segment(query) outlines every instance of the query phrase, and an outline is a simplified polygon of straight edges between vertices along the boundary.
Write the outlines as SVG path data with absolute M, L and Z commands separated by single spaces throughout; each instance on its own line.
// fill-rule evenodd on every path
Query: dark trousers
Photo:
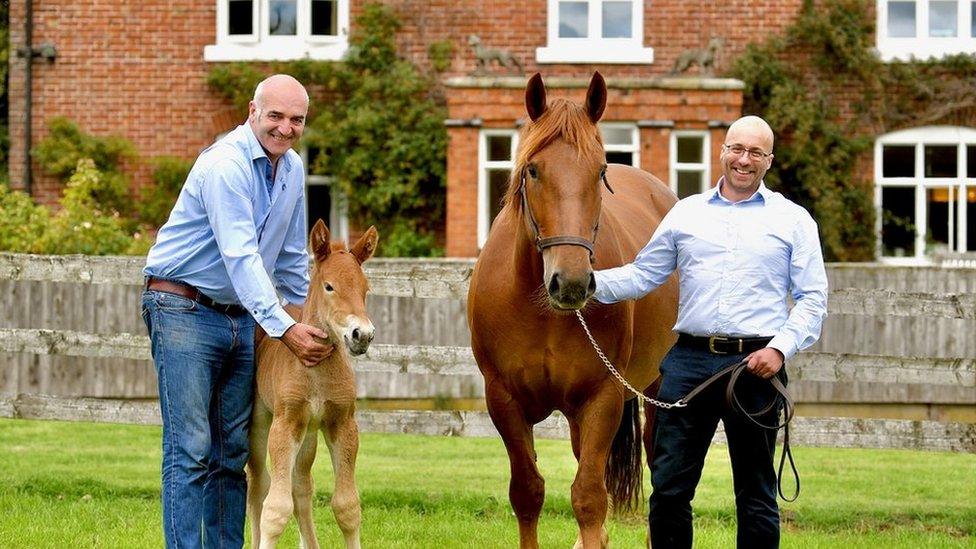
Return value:
M 760 428 L 730 409 L 725 402 L 726 378 L 715 383 L 698 396 L 685 408 L 657 411 L 655 421 L 654 454 L 651 468 L 653 493 L 650 498 L 649 526 L 652 546 L 659 549 L 692 548 L 693 535 L 691 502 L 702 473 L 705 457 L 719 420 L 724 423 L 733 476 L 737 522 L 737 547 L 742 548 L 774 548 L 779 546 L 779 511 L 776 496 L 776 477 L 773 461 L 776 432 Z M 742 360 L 746 355 L 715 355 L 705 350 L 674 346 L 661 365 L 662 383 L 658 399 L 668 402 L 676 401 L 723 367 Z M 744 372 L 736 384 L 736 394 L 747 411 L 758 411 L 767 405 L 777 394 L 769 382 Z M 774 425 L 780 406 L 760 419 L 764 423 Z M 779 375 L 785 381 L 785 367 Z

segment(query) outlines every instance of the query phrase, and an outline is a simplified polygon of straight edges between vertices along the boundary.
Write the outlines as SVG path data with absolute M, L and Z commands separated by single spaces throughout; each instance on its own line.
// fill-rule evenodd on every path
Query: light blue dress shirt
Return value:
M 271 181 L 272 172 L 270 160 L 247 123 L 235 129 L 201 153 L 189 174 L 169 219 L 159 231 L 156 242 L 149 253 L 144 273 L 149 276 L 182 281 L 194 286 L 218 303 L 243 305 L 271 337 L 279 337 L 295 322 L 284 310 L 275 290 L 289 303 L 303 304 L 309 284 L 303 163 L 299 155 L 291 149 L 279 159 L 276 177 Z
M 787 360 L 818 340 L 826 314 L 827 280 L 816 223 L 806 210 L 760 183 L 759 189 L 748 199 L 733 204 L 719 193 L 720 183 L 710 191 L 683 199 L 667 214 L 647 244 L 630 264 L 596 272 L 596 300 L 605 303 L 640 298 L 665 282 L 670 274 L 677 269 L 680 283 L 678 315 L 674 330 L 700 336 L 721 335 L 745 337 L 773 337 L 768 346 L 779 349 Z M 787 296 L 792 296 L 795 305 L 788 311 Z

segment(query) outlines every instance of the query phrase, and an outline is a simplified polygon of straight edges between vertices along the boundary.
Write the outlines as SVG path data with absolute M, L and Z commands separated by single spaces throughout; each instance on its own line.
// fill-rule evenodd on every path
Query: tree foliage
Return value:
M 379 252 L 385 256 L 432 255 L 441 253 L 435 246 L 435 235 L 444 218 L 447 136 L 443 123 L 446 113 L 437 96 L 436 84 L 432 76 L 397 55 L 395 38 L 401 22 L 390 8 L 377 4 L 367 4 L 354 26 L 347 55 L 341 63 L 318 62 L 306 60 L 271 65 L 270 72 L 288 72 L 304 83 L 311 94 L 310 117 L 304 142 L 319 152 L 310 167 L 311 173 L 329 175 L 345 194 L 350 217 L 361 226 L 376 225 L 383 236 Z M 237 64 L 215 69 L 209 79 L 211 86 L 242 108 L 250 98 L 248 92 L 266 75 L 249 66 Z M 434 50 L 439 59 L 446 54 L 441 47 Z M 445 66 L 441 59 L 435 66 Z

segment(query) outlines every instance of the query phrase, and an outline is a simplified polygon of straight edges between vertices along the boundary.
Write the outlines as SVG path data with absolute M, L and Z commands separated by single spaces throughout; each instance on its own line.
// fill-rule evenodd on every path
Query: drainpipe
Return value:
M 34 58 L 39 57 L 44 59 L 50 63 L 53 63 L 57 55 L 54 45 L 50 43 L 45 43 L 35 48 L 32 41 L 33 29 L 33 0 L 26 0 L 25 27 L 25 45 L 17 50 L 17 55 L 25 60 L 25 132 L 24 145 L 25 149 L 24 164 L 24 191 L 29 195 L 31 194 L 32 172 L 32 165 L 30 152 L 32 147 L 32 68 Z

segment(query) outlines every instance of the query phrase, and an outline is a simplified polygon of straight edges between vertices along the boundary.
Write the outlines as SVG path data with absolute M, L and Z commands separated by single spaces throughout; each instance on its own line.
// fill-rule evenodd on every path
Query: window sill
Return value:
M 905 38 L 895 39 L 890 38 L 879 40 L 877 48 L 881 59 L 887 62 L 896 61 L 925 60 L 931 58 L 938 59 L 950 55 L 964 53 L 971 54 L 976 53 L 976 39 L 968 38 Z
M 541 63 L 597 63 L 620 64 L 652 64 L 654 60 L 653 49 L 640 46 L 630 42 L 621 44 L 608 41 L 577 43 L 564 44 L 560 43 L 552 46 L 536 48 L 536 62 Z
M 295 40 L 290 40 L 271 43 L 264 42 L 248 43 L 226 43 L 204 46 L 204 60 L 210 62 L 233 61 L 283 61 L 305 59 L 335 61 L 340 60 L 348 49 L 348 43 L 344 40 L 328 43 L 318 43 Z

